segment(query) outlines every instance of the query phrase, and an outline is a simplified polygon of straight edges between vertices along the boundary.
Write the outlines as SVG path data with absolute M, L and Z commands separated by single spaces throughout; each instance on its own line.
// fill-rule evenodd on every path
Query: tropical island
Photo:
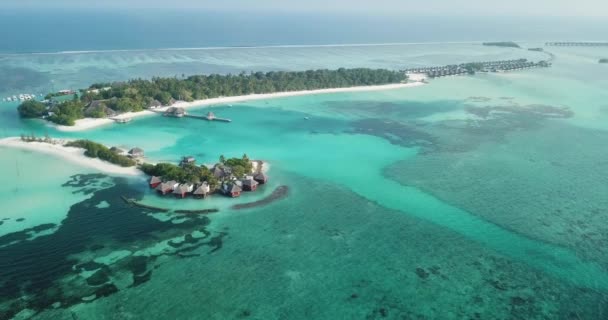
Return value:
M 227 158 L 221 155 L 218 162 L 213 165 L 196 165 L 196 159 L 191 156 L 184 156 L 178 164 L 168 163 L 152 164 L 145 162 L 145 154 L 141 148 L 135 147 L 127 151 L 117 147 L 109 148 L 102 144 L 88 140 L 75 140 L 69 141 L 52 139 L 47 134 L 43 137 L 37 137 L 33 135 L 21 135 L 21 138 L 7 138 L 0 141 L 0 145 L 9 146 L 44 152 L 50 150 L 55 154 L 82 164 L 92 164 L 96 168 L 110 173 L 123 174 L 127 171 L 130 175 L 134 171 L 142 172 L 150 176 L 149 186 L 154 189 L 161 195 L 173 195 L 179 198 L 190 196 L 197 198 L 205 198 L 210 195 L 217 193 L 232 197 L 239 197 L 244 191 L 256 191 L 257 187 L 268 182 L 267 167 L 263 161 L 257 160 L 252 160 L 245 154 L 240 158 Z M 96 165 L 97 161 L 102 161 L 107 164 L 102 167 Z M 77 154 L 76 150 L 85 150 Z M 89 163 L 85 158 L 92 158 Z
M 310 91 L 328 89 L 401 84 L 407 80 L 407 76 L 402 72 L 383 69 L 369 69 L 365 68 L 347 69 L 342 68 L 335 70 L 312 70 L 297 72 L 276 71 L 220 75 L 198 75 L 181 78 L 152 78 L 151 80 L 135 79 L 126 82 L 104 83 L 94 84 L 74 95 L 71 100 L 59 101 L 53 97 L 66 95 L 50 94 L 45 101 L 27 100 L 18 106 L 19 115 L 24 118 L 42 118 L 59 125 L 72 126 L 80 119 L 89 118 L 125 120 L 116 116 L 123 114 L 135 113 L 174 105 L 179 101 L 188 102 L 203 101 L 226 97 L 246 97 L 252 95 Z
M 599 60 L 599 63 L 603 64 L 608 63 L 608 58 L 603 58 Z
M 487 46 L 507 47 L 516 48 L 521 48 L 517 43 L 510 41 L 506 41 L 502 42 L 486 42 L 482 43 L 482 45 Z

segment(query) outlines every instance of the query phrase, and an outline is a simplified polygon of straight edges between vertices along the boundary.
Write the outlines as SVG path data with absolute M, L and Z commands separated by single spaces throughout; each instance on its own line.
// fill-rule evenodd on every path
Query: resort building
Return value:
M 84 112 L 85 116 L 90 117 L 100 117 L 98 116 L 103 115 L 106 117 L 112 117 L 117 115 L 116 111 L 110 108 L 105 104 L 105 100 L 94 100 L 89 103 L 85 108 Z
M 193 156 L 186 156 L 184 157 L 183 157 L 179 164 L 180 166 L 184 166 L 190 164 L 195 164 L 196 160 Z
M 181 198 L 185 198 L 187 194 L 192 192 L 194 188 L 193 184 L 187 183 L 186 184 L 182 184 L 175 188 L 173 192 L 173 194 L 177 197 Z
M 257 189 L 258 183 L 258 182 L 251 178 L 252 179 L 246 179 L 242 180 L 242 189 L 245 191 L 254 191 Z
M 162 183 L 162 181 L 159 177 L 155 176 L 152 176 L 149 183 L 150 187 L 155 189 L 156 188 Z
M 156 189 L 158 192 L 164 195 L 165 195 L 174 191 L 179 185 L 180 184 L 176 181 L 172 180 L 172 181 L 161 183 Z
M 151 109 L 157 109 L 162 107 L 163 106 L 161 102 L 157 100 L 151 100 L 146 106 L 146 108 Z
M 144 156 L 144 150 L 140 148 L 136 147 L 129 150 L 128 155 L 129 156 L 132 158 L 143 158 Z
M 166 116 L 176 117 L 180 118 L 185 116 L 186 114 L 186 112 L 184 108 L 178 107 L 171 107 L 167 109 L 164 114 Z
M 231 198 L 239 197 L 242 191 L 242 188 L 235 183 L 226 183 L 228 184 L 224 184 L 222 188 L 223 192 L 228 196 L 233 197 Z
M 124 155 L 128 153 L 127 152 L 126 150 L 113 146 L 115 147 L 111 147 L 110 150 L 111 151 L 115 153 L 120 155 Z
M 193 193 L 194 197 L 199 198 L 205 198 L 209 195 L 210 191 L 210 188 L 207 182 L 203 182 Z
M 262 171 L 254 176 L 254 180 L 258 182 L 259 184 L 263 184 L 267 183 L 268 179 L 267 175 L 265 175 Z

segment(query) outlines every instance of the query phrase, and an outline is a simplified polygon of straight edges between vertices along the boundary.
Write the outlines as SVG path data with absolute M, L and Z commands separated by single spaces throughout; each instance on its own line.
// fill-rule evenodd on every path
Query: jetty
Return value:
M 407 74 L 419 75 L 422 74 L 429 78 L 433 78 L 471 74 L 475 74 L 477 72 L 503 72 L 519 70 L 538 67 L 549 67 L 551 63 L 543 60 L 538 62 L 533 62 L 526 59 L 517 59 L 515 60 L 504 60 L 466 63 L 455 65 L 451 65 L 431 67 L 413 68 L 403 70 Z
M 549 42 L 545 43 L 545 46 L 569 46 L 567 47 L 575 46 L 596 47 L 601 47 L 608 46 L 608 42 Z
M 213 112 L 207 112 L 209 113 L 205 116 L 192 115 L 190 114 L 185 114 L 183 117 L 199 119 L 210 121 L 227 122 L 232 122 L 232 119 L 222 118 L 215 116 Z

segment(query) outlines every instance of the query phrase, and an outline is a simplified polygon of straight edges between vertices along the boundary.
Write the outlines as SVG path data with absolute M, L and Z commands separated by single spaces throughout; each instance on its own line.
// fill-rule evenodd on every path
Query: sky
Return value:
M 264 11 L 305 13 L 339 13 L 409 15 L 413 14 L 426 15 L 458 15 L 465 16 L 470 15 L 513 16 L 588 16 L 603 17 L 608 16 L 608 1 L 604 0 L 454 0 L 303 0 L 168 0 L 0 0 L 0 8 L 54 7 L 59 8 L 67 7 L 122 8 L 192 8 L 223 11 L 234 10 L 249 12 Z

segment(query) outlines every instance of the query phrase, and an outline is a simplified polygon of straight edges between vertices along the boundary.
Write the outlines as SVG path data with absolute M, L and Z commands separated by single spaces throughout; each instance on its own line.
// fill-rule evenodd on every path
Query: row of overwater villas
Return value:
M 196 198 L 205 198 L 211 193 L 211 189 L 208 183 L 204 182 L 200 184 L 186 183 L 180 183 L 174 180 L 168 181 L 163 181 L 160 177 L 154 176 L 150 179 L 149 185 L 159 193 L 163 195 L 172 194 L 179 198 L 184 198 L 190 195 Z M 268 177 L 263 173 L 259 173 L 254 176 L 247 176 L 243 179 L 224 182 L 221 186 L 219 190 L 222 194 L 232 197 L 239 197 L 243 191 L 255 191 L 258 185 L 267 183 Z

